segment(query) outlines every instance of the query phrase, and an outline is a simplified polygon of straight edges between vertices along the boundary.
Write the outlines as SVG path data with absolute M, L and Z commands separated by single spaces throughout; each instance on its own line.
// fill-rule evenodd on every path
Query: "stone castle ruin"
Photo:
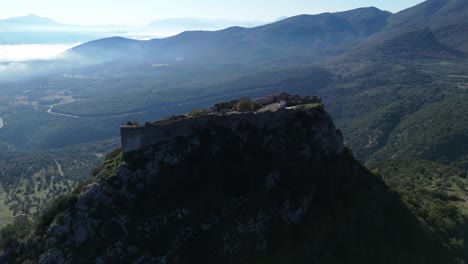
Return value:
M 120 128 L 122 150 L 124 154 L 152 146 L 178 136 L 189 136 L 195 131 L 203 129 L 209 123 L 214 123 L 221 126 L 235 128 L 241 123 L 247 122 L 259 127 L 268 122 L 289 118 L 289 114 L 287 110 L 301 105 L 316 104 L 320 104 L 322 99 L 318 96 L 304 96 L 284 94 L 271 95 L 256 99 L 250 101 L 261 106 L 261 108 L 255 112 L 241 113 L 234 110 L 235 106 L 240 100 L 236 100 L 218 103 L 195 118 L 185 115 L 172 116 L 166 119 L 151 123 L 147 122 L 144 126 L 129 122 Z

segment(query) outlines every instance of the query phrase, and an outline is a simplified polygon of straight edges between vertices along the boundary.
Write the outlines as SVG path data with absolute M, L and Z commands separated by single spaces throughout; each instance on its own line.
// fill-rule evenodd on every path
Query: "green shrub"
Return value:
M 67 208 L 75 205 L 78 200 L 78 196 L 74 194 L 69 195 L 62 195 L 58 197 L 48 209 L 46 209 L 38 220 L 37 224 L 36 231 L 40 234 L 44 233 L 49 225 L 55 220 L 57 216 L 61 216 Z M 64 217 L 62 216 L 58 218 Z M 60 219 L 58 220 L 64 220 Z
M 92 174 L 95 178 L 96 177 L 100 175 L 103 174 L 104 178 L 106 178 L 111 175 L 114 174 L 120 165 L 122 165 L 123 159 L 122 149 L 118 148 L 109 153 L 102 164 L 92 170 Z
M 261 105 L 249 99 L 241 99 L 235 104 L 234 109 L 235 110 L 241 112 L 252 112 L 256 111 L 262 107 Z
M 208 110 L 206 109 L 195 109 L 191 111 L 188 115 L 190 117 L 196 117 L 202 115 L 208 114 Z
M 128 121 L 125 125 L 127 126 L 136 127 L 140 126 L 138 122 L 136 121 Z
M 10 245 L 13 241 L 17 241 L 22 239 L 24 238 L 30 233 L 32 225 L 30 221 L 29 220 L 25 220 L 25 221 L 16 222 L 12 224 L 10 224 L 2 228 L 0 232 L 0 249 L 4 249 Z

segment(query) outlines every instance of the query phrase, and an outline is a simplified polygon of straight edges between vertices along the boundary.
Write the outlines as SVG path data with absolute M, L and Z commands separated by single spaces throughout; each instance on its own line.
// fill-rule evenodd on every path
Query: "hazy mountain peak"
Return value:
M 37 18 L 43 18 L 41 16 L 31 13 L 22 17 L 26 17 Z
M 14 25 L 28 25 L 41 26 L 48 25 L 46 26 L 56 25 L 60 25 L 59 23 L 51 19 L 46 17 L 42 17 L 32 13 L 24 16 L 14 17 L 13 17 L 2 20 L 0 20 L 0 23 L 6 23 Z

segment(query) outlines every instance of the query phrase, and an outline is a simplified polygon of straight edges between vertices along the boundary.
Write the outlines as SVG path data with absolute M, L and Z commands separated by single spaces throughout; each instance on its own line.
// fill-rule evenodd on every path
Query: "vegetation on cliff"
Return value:
M 69 193 L 79 184 L 86 181 L 90 178 L 89 172 L 103 160 L 105 153 L 117 146 L 116 140 L 109 140 L 93 144 L 85 144 L 46 151 L 28 151 L 20 150 L 8 144 L 0 143 L 0 177 L 1 181 L 0 196 L 0 203 L 3 207 L 0 211 L 0 227 L 13 222 L 13 217 L 19 215 L 24 215 L 31 220 L 39 217 L 42 213 L 58 196 Z

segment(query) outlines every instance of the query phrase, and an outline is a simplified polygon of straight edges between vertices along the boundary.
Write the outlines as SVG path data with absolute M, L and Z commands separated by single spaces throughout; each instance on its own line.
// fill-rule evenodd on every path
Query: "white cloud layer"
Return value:
M 44 60 L 57 58 L 61 53 L 79 44 L 67 45 L 58 44 L 56 45 L 34 44 L 23 44 L 19 45 L 0 45 L 0 62 L 18 62 L 34 60 Z

